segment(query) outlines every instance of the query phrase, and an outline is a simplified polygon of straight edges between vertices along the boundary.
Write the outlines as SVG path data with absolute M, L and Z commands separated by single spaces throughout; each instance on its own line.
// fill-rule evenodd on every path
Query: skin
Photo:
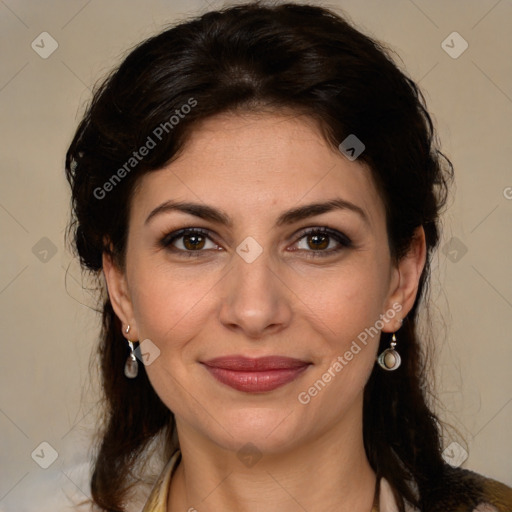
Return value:
M 306 405 L 298 402 L 298 394 L 309 389 L 362 332 L 398 303 L 402 308 L 381 330 L 394 333 L 413 305 L 425 259 L 424 230 L 419 227 L 409 252 L 396 267 L 392 262 L 387 239 L 384 206 L 366 165 L 349 160 L 325 141 L 315 123 L 304 116 L 268 113 L 224 114 L 203 121 L 192 134 L 180 156 L 164 169 L 146 174 L 140 179 L 130 207 L 126 263 L 123 271 L 104 255 L 104 271 L 112 304 L 124 327 L 130 324 L 129 340 L 152 340 L 161 354 L 145 369 L 156 392 L 175 415 L 183 458 L 172 479 L 168 506 L 169 512 L 184 511 L 194 507 L 199 511 L 371 511 L 376 478 L 364 451 L 362 432 L 363 388 L 375 366 L 379 336 L 370 337 L 366 346 Z M 313 363 L 297 379 L 273 391 L 255 394 L 240 392 L 216 381 L 198 361 L 231 354 L 250 356 L 285 355 Z M 336 198 L 347 200 L 364 210 L 368 223 L 350 209 L 336 209 L 276 227 L 276 219 L 286 210 Z M 156 207 L 168 200 L 194 202 L 221 210 L 232 220 L 230 226 L 178 211 L 165 211 L 144 222 Z M 189 258 L 182 238 L 174 241 L 175 252 L 158 244 L 169 233 L 188 226 L 208 229 L 212 238 Z M 320 248 L 300 231 L 327 226 L 351 238 L 353 247 L 344 247 L 331 238 Z M 264 251 L 249 264 L 235 250 L 250 235 Z M 249 441 L 263 457 L 249 468 L 236 454 Z M 323 257 L 312 254 L 339 248 Z M 398 331 L 396 348 L 400 352 L 400 335 Z

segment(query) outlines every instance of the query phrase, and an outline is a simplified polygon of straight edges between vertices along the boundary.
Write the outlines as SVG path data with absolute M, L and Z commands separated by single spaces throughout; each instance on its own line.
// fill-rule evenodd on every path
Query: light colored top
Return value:
M 170 484 L 172 476 L 181 458 L 181 453 L 178 449 L 171 458 L 163 470 L 154 486 L 142 512 L 167 512 L 167 506 Z M 373 507 L 371 512 L 398 512 L 399 510 L 388 481 L 383 476 L 380 481 L 379 494 Z M 417 509 L 406 502 L 406 512 L 419 512 Z M 190 507 L 187 512 L 195 512 L 194 508 Z

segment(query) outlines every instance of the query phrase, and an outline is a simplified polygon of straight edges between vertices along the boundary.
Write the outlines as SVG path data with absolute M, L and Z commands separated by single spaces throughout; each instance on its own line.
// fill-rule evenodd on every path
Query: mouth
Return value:
M 249 358 L 237 355 L 215 358 L 201 363 L 216 380 L 236 390 L 251 393 L 260 393 L 274 390 L 296 379 L 309 367 L 311 363 L 298 359 L 280 356 L 270 356 L 258 358 Z

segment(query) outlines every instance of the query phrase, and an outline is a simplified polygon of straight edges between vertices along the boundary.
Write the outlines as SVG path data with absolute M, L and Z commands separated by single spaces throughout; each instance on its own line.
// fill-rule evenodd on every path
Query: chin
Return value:
M 292 413 L 292 409 L 284 406 L 275 408 L 255 406 L 251 407 L 245 406 L 240 408 L 225 409 L 221 417 L 216 418 L 224 428 L 217 426 L 214 431 L 219 437 L 213 441 L 224 448 L 238 453 L 241 448 L 249 444 L 257 448 L 261 453 L 276 454 L 284 452 L 301 437 L 302 427 L 297 424 L 296 416 Z M 210 436 L 214 433 L 210 431 Z

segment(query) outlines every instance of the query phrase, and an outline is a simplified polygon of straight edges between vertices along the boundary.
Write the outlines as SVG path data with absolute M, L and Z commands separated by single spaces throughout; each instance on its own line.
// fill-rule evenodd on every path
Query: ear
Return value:
M 106 252 L 103 252 L 102 261 L 103 271 L 107 285 L 109 297 L 114 310 L 123 325 L 123 334 L 127 339 L 134 340 L 138 340 L 138 332 L 133 313 L 133 308 L 125 274 L 113 260 L 112 256 Z M 126 334 L 125 330 L 128 325 L 130 326 L 130 335 Z
M 395 332 L 401 327 L 400 319 L 404 318 L 412 308 L 414 304 L 418 290 L 419 282 L 426 260 L 426 245 L 424 229 L 421 225 L 420 227 L 416 228 L 410 248 L 406 255 L 402 257 L 397 266 L 392 269 L 392 275 L 390 281 L 390 289 L 386 304 L 386 311 L 393 309 L 397 310 L 397 304 L 401 304 L 401 308 L 396 317 L 396 322 L 389 322 L 381 329 L 385 332 Z

